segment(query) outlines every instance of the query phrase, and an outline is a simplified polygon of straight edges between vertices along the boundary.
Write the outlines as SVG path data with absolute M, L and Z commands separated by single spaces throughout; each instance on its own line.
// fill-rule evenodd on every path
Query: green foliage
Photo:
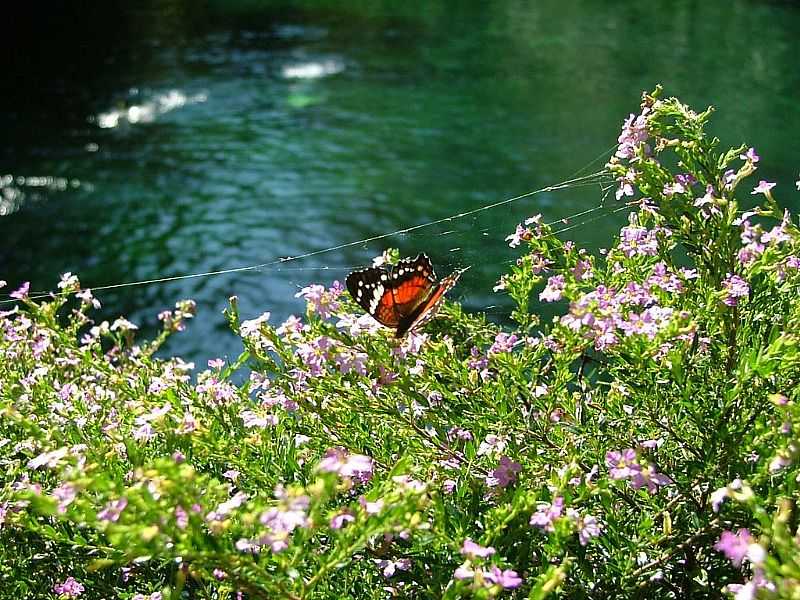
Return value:
M 675 99 L 661 100 L 658 91 L 643 97 L 642 112 L 626 121 L 617 152 L 607 166 L 631 208 L 629 223 L 606 252 L 595 255 L 555 236 L 539 215 L 526 220 L 508 240 L 524 252 L 498 285 L 515 300 L 515 331 L 505 331 L 449 303 L 433 323 L 399 341 L 358 310 L 338 285 L 305 287 L 308 315 L 273 327 L 267 315 L 243 321 L 234 297 L 226 314 L 245 351 L 232 365 L 214 360 L 192 380 L 193 364 L 154 358 L 155 351 L 195 313 L 188 300 L 160 316 L 165 329 L 154 341 L 136 344 L 134 325 L 123 319 L 95 324 L 90 316 L 94 300 L 68 273 L 54 299 L 36 304 L 19 291 L 20 305 L 0 316 L 0 583 L 1 597 L 236 598 L 494 598 L 720 597 L 723 591 L 795 599 L 800 592 L 796 509 L 800 384 L 800 231 L 763 182 L 755 189 L 766 204 L 743 213 L 737 198 L 760 158 L 744 147 L 721 153 L 703 129 L 712 111 L 696 114 Z M 542 326 L 535 312 L 538 301 L 563 303 L 563 315 Z M 231 377 L 247 368 L 250 376 L 238 386 Z

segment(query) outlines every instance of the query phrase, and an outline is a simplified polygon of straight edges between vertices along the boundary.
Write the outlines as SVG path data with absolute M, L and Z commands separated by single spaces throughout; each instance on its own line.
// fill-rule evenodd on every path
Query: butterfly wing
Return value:
M 407 332 L 422 326 L 431 320 L 436 314 L 443 303 L 445 294 L 454 287 L 464 270 L 459 270 L 442 280 L 431 293 L 427 296 L 425 300 L 418 305 L 413 312 L 401 318 L 397 326 L 396 337 L 400 338 L 404 336 Z
M 384 326 L 395 328 L 399 322 L 400 316 L 395 308 L 389 282 L 389 272 L 381 268 L 368 268 L 350 273 L 346 279 L 346 286 L 352 298 L 369 314 Z
M 404 259 L 398 262 L 390 272 L 390 288 L 392 292 L 392 300 L 400 320 L 404 319 L 413 314 L 415 310 L 429 298 L 437 283 L 432 264 L 428 256 L 423 253 L 412 259 Z

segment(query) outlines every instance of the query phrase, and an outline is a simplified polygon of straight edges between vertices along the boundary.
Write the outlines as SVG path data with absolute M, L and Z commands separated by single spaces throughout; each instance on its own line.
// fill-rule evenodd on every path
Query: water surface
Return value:
M 7 35 L 0 100 L 0 185 L 0 276 L 12 286 L 29 279 L 34 290 L 53 288 L 61 272 L 72 271 L 91 286 L 239 267 L 307 253 L 440 218 L 543 187 L 602 166 L 592 162 L 614 144 L 623 117 L 637 109 L 640 92 L 658 83 L 698 108 L 717 105 L 714 130 L 726 144 L 752 143 L 763 157 L 760 176 L 776 182 L 782 203 L 797 208 L 800 70 L 796 69 L 800 8 L 791 3 L 743 1 L 614 2 L 428 2 L 421 8 L 393 2 L 285 2 L 152 0 L 142 3 L 105 2 L 101 12 L 50 4 L 19 10 Z M 455 294 L 471 309 L 489 309 L 501 320 L 509 306 L 490 289 L 513 254 L 502 241 L 520 219 L 541 211 L 550 222 L 597 205 L 602 197 L 597 186 L 541 194 L 463 219 L 257 271 L 100 292 L 108 318 L 124 313 L 146 329 L 156 327 L 155 314 L 184 297 L 197 299 L 201 317 L 167 349 L 195 361 L 239 352 L 220 315 L 230 295 L 237 295 L 247 318 L 270 309 L 278 320 L 304 309 L 293 294 L 309 281 L 331 282 L 392 244 L 407 254 L 427 251 L 442 272 L 472 264 Z M 575 228 L 568 235 L 590 249 L 606 245 L 621 220 L 612 216 Z

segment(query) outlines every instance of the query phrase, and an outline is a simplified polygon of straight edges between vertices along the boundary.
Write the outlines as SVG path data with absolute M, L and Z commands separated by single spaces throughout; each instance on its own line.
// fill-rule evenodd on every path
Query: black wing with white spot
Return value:
M 378 310 L 384 297 L 391 294 L 389 290 L 389 272 L 382 268 L 368 268 L 350 273 L 346 280 L 346 286 L 351 296 L 356 302 L 360 306 L 382 324 L 389 327 L 395 327 L 399 321 L 399 315 L 394 311 L 384 311 L 379 315 Z

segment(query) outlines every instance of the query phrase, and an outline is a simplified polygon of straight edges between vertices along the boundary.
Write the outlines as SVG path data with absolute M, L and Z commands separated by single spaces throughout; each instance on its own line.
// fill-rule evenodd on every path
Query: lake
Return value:
M 166 350 L 202 364 L 214 356 L 235 356 L 241 348 L 220 315 L 230 295 L 237 295 L 246 319 L 270 310 L 276 322 L 305 308 L 293 294 L 310 282 L 329 283 L 393 245 L 405 254 L 428 253 L 442 275 L 457 267 L 472 266 L 452 295 L 471 310 L 485 310 L 500 323 L 509 315 L 508 301 L 490 290 L 515 254 L 503 240 L 524 217 L 540 212 L 551 222 L 599 206 L 604 194 L 597 184 L 541 193 L 489 210 L 367 243 L 354 242 L 468 211 L 601 169 L 625 116 L 638 110 L 640 94 L 658 84 L 698 109 L 716 105 L 713 130 L 726 145 L 752 144 L 762 156 L 758 177 L 777 182 L 778 201 L 794 209 L 800 205 L 794 183 L 800 169 L 800 71 L 797 67 L 800 7 L 790 2 L 721 1 L 633 2 L 477 1 L 409 3 L 373 1 L 333 2 L 180 1 L 156 0 L 141 3 L 107 2 L 92 12 L 73 4 L 38 3 L 9 12 L 0 91 L 0 275 L 12 288 L 29 279 L 33 290 L 54 290 L 60 272 L 72 271 L 91 287 L 263 264 L 350 243 L 341 249 L 258 269 L 98 292 L 106 319 L 124 314 L 149 333 L 157 328 L 156 314 L 182 298 L 196 299 L 200 315 Z M 608 244 L 625 217 L 614 211 L 613 194 L 606 208 L 572 219 L 567 237 L 594 251 Z

